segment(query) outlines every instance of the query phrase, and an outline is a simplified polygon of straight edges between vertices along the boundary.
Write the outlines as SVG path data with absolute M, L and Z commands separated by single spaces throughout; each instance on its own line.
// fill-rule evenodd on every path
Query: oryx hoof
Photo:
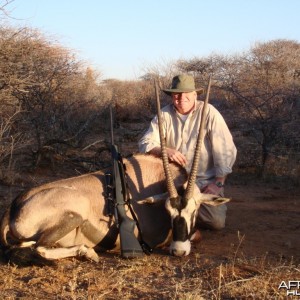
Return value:
M 81 256 L 87 257 L 86 258 L 95 262 L 99 262 L 99 257 L 97 253 L 95 252 L 93 248 L 89 248 L 84 245 L 83 245 L 79 248 L 78 253 Z
M 202 239 L 202 235 L 200 231 L 198 230 L 196 230 L 191 237 L 190 241 L 194 244 L 197 243 L 199 243 Z
M 47 249 L 44 247 L 39 246 L 39 247 L 36 248 L 37 253 L 41 256 L 48 259 L 47 254 Z

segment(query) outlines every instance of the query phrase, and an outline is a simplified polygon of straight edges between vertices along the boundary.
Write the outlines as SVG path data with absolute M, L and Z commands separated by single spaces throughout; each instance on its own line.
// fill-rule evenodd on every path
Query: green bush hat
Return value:
M 170 88 L 171 89 L 163 89 L 163 90 L 167 95 L 171 95 L 173 93 L 186 93 L 195 91 L 198 92 L 203 92 L 203 88 L 195 88 L 195 84 L 194 77 L 190 75 L 186 75 L 184 74 L 182 75 L 178 75 L 172 78 L 172 84 Z

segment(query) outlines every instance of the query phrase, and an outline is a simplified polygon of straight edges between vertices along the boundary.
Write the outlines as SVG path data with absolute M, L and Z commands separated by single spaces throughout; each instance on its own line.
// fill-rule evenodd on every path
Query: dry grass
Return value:
M 103 254 L 100 263 L 96 264 L 88 261 L 82 261 L 75 259 L 64 259 L 51 266 L 40 267 L 36 266 L 19 267 L 11 263 L 1 263 L 0 268 L 0 289 L 1 299 L 149 299 L 191 299 L 195 300 L 206 299 L 285 299 L 285 291 L 277 289 L 282 280 L 298 280 L 300 275 L 300 269 L 293 261 L 279 260 L 275 261 L 266 256 L 252 259 L 239 259 L 234 252 L 231 258 L 224 258 L 212 257 L 195 253 L 183 259 L 168 256 L 166 252 L 162 252 L 134 260 L 125 260 L 114 254 Z

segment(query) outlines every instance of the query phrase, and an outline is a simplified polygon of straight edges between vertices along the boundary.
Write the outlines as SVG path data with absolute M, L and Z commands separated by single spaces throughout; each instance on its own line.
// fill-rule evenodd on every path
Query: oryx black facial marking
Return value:
M 173 210 L 172 228 L 173 230 L 173 241 L 184 241 L 188 240 L 191 236 L 191 232 L 194 228 L 196 209 L 195 209 L 191 207 L 186 207 L 188 206 L 188 202 L 184 197 L 180 196 L 178 196 L 178 197 L 170 199 L 170 203 Z
M 174 198 L 170 198 L 171 205 L 174 209 L 178 210 L 179 214 L 181 211 L 181 210 L 185 208 L 187 204 L 187 202 L 185 198 L 184 198 L 179 194 L 178 196 Z
M 172 221 L 173 237 L 173 241 L 186 241 L 188 236 L 188 228 L 187 223 L 185 218 L 181 216 L 181 211 L 186 208 L 187 204 L 187 202 L 185 198 L 181 196 L 183 194 L 184 190 L 183 188 L 179 188 L 181 189 L 177 192 L 180 194 L 176 197 L 170 199 L 170 203 L 172 208 L 176 211 L 178 215 L 175 216 Z
M 170 254 L 177 256 L 184 256 L 189 254 L 191 249 L 191 244 L 190 239 L 195 231 L 195 222 L 196 214 L 198 210 L 199 206 L 198 202 L 196 201 L 197 195 L 193 194 L 195 195 L 188 200 L 183 196 L 178 195 L 177 197 L 169 198 L 166 203 L 166 208 L 169 213 L 171 217 L 172 230 L 173 236 L 172 242 L 170 246 Z
M 179 215 L 173 219 L 173 225 L 172 223 L 173 231 L 173 241 L 186 241 L 188 236 L 188 231 L 187 224 L 185 219 Z

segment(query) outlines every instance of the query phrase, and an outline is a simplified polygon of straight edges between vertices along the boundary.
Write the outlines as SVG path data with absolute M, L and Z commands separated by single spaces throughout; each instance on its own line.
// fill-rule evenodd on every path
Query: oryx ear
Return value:
M 230 198 L 226 198 L 210 194 L 206 194 L 202 193 L 200 197 L 197 199 L 197 203 L 202 204 L 200 203 L 205 203 L 214 206 L 218 206 L 222 204 L 224 204 L 232 200 Z
M 170 193 L 166 192 L 164 193 L 163 193 L 151 196 L 137 202 L 139 204 L 151 204 L 158 203 L 164 201 L 168 198 L 169 194 Z

